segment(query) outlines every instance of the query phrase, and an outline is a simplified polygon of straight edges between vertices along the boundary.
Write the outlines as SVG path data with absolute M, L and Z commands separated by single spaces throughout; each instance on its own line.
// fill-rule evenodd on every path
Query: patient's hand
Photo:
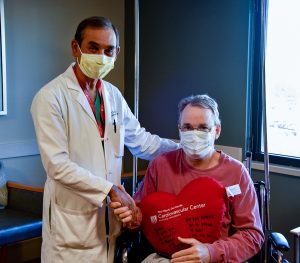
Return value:
M 190 262 L 209 263 L 210 261 L 210 254 L 208 249 L 206 245 L 197 240 L 193 238 L 184 238 L 178 237 L 179 241 L 186 244 L 190 245 L 192 247 L 177 252 L 172 255 L 171 263 L 180 262 Z
M 121 203 L 117 202 L 111 202 L 110 205 L 110 207 L 114 209 L 114 213 L 122 223 L 128 223 L 132 221 L 133 217 L 133 211 L 126 206 L 122 206 Z

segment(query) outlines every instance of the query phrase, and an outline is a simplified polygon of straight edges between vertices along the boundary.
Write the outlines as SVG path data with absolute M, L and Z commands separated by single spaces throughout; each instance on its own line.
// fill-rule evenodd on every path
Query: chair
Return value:
M 262 223 L 266 238 L 265 243 L 260 252 L 248 261 L 250 263 L 266 262 L 275 263 L 289 263 L 284 257 L 283 251 L 284 252 L 289 250 L 289 245 L 286 239 L 282 234 L 275 232 L 267 233 L 266 228 L 266 188 L 264 182 L 256 182 L 254 184 L 258 198 L 260 215 L 261 217 Z M 150 254 L 154 252 L 154 250 L 151 245 L 145 237 L 141 231 L 133 232 L 126 230 L 119 236 L 117 240 L 115 258 L 115 263 L 136 263 L 140 262 Z
M 40 245 L 42 229 L 42 213 L 43 189 L 38 187 L 33 187 L 13 182 L 7 182 L 8 194 L 8 204 L 6 208 L 0 210 L 0 263 L 11 262 L 19 262 L 25 260 L 31 260 L 40 255 L 40 250 L 29 253 L 22 251 L 19 256 L 9 252 L 11 247 L 25 241 L 32 242 L 34 244 L 38 243 Z

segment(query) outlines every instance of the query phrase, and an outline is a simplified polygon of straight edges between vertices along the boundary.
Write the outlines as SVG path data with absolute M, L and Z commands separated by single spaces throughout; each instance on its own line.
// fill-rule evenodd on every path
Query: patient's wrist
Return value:
M 130 222 L 126 224 L 126 227 L 131 230 L 135 230 L 139 228 L 142 222 L 142 213 L 139 207 L 136 206 L 134 209 L 133 218 L 134 219 Z

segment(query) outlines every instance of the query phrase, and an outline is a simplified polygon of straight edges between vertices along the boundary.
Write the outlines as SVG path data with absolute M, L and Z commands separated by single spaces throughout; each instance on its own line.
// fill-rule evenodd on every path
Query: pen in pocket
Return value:
M 115 118 L 113 122 L 114 127 L 114 131 L 116 134 L 116 123 Z

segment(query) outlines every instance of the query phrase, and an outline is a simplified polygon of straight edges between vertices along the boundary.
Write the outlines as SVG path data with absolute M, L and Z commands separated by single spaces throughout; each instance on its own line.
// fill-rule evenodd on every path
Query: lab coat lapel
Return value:
M 82 91 L 78 93 L 76 99 L 79 104 L 81 104 L 82 107 L 89 116 L 95 123 L 96 125 L 96 121 L 92 110 L 90 105 L 89 105 L 88 101 L 83 92 L 84 91 Z
M 81 88 L 79 84 L 73 71 L 72 65 L 67 69 L 66 73 L 65 71 L 66 77 L 67 87 L 72 90 L 73 90 L 72 94 L 73 94 L 75 100 L 81 105 L 84 110 L 93 121 L 94 121 L 95 125 L 97 125 L 93 112 L 84 93 Z
M 109 96 L 112 96 L 112 94 L 110 94 L 108 90 L 107 85 L 106 86 L 103 80 L 102 82 L 102 92 L 104 104 L 105 114 L 105 136 L 103 137 L 107 137 L 108 135 L 109 130 L 111 123 L 112 125 L 111 116 L 111 108 L 112 98 Z

